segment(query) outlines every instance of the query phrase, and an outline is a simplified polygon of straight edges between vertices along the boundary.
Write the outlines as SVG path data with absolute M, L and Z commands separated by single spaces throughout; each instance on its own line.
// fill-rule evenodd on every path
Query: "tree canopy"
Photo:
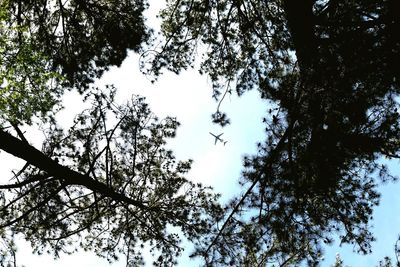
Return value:
M 234 90 L 240 95 L 249 90 L 258 90 L 261 98 L 269 100 L 268 112 L 265 116 L 266 140 L 258 145 L 258 154 L 244 158 L 244 170 L 240 183 L 246 190 L 223 208 L 217 203 L 218 196 L 208 188 L 188 181 L 184 176 L 190 167 L 190 161 L 177 161 L 165 145 L 165 139 L 174 136 L 178 122 L 173 118 L 157 119 L 140 96 L 123 105 L 114 103 L 115 87 L 95 88 L 91 83 L 110 67 L 121 64 L 129 49 L 143 53 L 153 45 L 152 32 L 146 27 L 143 12 L 148 3 L 140 0 L 110 1 L 53 0 L 35 1 L 7 0 L 0 3 L 0 78 L 0 149 L 26 161 L 25 166 L 8 181 L 0 186 L 0 234 L 12 249 L 14 234 L 22 234 L 37 252 L 73 252 L 77 244 L 111 260 L 121 253 L 127 256 L 127 265 L 135 266 L 143 263 L 139 250 L 147 246 L 161 255 L 154 262 L 164 267 L 174 263 L 181 250 L 179 234 L 170 230 L 170 226 L 178 227 L 197 247 L 193 255 L 203 257 L 205 266 L 265 266 L 272 261 L 284 267 L 306 260 L 311 266 L 320 262 L 322 243 L 330 243 L 332 234 L 339 233 L 341 242 L 352 243 L 363 253 L 368 253 L 373 237 L 369 228 L 373 207 L 380 201 L 377 186 L 382 181 L 395 180 L 380 161 L 380 157 L 399 158 L 399 102 L 400 38 L 394 31 L 400 27 L 396 1 L 278 0 L 266 1 L 216 0 L 172 0 L 161 13 L 162 48 L 150 48 L 154 57 L 150 66 L 143 66 L 143 71 L 157 78 L 164 68 L 177 72 L 193 66 L 200 57 L 200 72 L 211 78 L 215 100 L 221 101 Z M 78 90 L 90 107 L 78 113 L 71 129 L 63 129 L 54 116 L 62 106 L 62 96 L 65 90 Z M 40 123 L 46 137 L 39 151 L 26 139 L 20 127 Z M 212 119 L 223 126 L 229 124 L 229 115 L 218 109 Z
M 112 261 L 122 255 L 126 256 L 127 266 L 137 266 L 144 263 L 142 250 L 148 248 L 154 256 L 154 263 L 160 266 L 168 266 L 174 263 L 181 252 L 181 232 L 190 240 L 197 238 L 210 228 L 210 217 L 221 212 L 216 195 L 208 188 L 187 180 L 185 176 L 192 162 L 175 160 L 173 152 L 165 148 L 166 139 L 174 137 L 179 124 L 175 118 L 168 117 L 160 120 L 152 113 L 142 97 L 134 96 L 124 105 L 115 103 L 114 97 L 116 89 L 112 86 L 97 88 L 92 85 L 93 81 L 112 65 L 119 65 L 126 56 L 128 48 L 139 51 L 142 44 L 148 40 L 150 30 L 146 28 L 142 14 L 146 4 L 141 1 L 1 1 L 0 12 L 1 19 L 0 30 L 1 91 L 0 104 L 0 149 L 26 162 L 22 169 L 12 175 L 11 179 L 2 179 L 0 186 L 0 237 L 5 245 L 0 257 L 1 265 L 15 264 L 14 237 L 20 234 L 29 242 L 36 253 L 50 252 L 56 257 L 61 253 L 72 253 L 80 247 Z M 77 114 L 71 127 L 67 129 L 57 119 L 56 115 L 62 107 L 62 96 L 66 89 L 80 91 L 87 107 Z M 23 128 L 30 125 L 43 132 L 44 140 L 40 148 L 25 136 Z
M 164 67 L 176 72 L 195 65 L 195 54 L 201 53 L 200 72 L 208 75 L 212 79 L 215 99 L 221 100 L 234 89 L 240 95 L 249 90 L 258 90 L 261 97 L 270 101 L 271 106 L 265 120 L 267 140 L 259 145 L 258 154 L 245 159 L 242 185 L 247 188 L 243 195 L 231 202 L 221 228 L 214 228 L 198 245 L 196 255 L 202 256 L 209 265 L 261 266 L 274 259 L 282 265 L 290 265 L 306 259 L 313 265 L 321 258 L 321 243 L 330 243 L 332 233 L 339 233 L 343 243 L 353 243 L 361 253 L 370 253 L 370 242 L 374 239 L 368 226 L 373 208 L 380 201 L 376 188 L 380 181 L 395 180 L 379 160 L 382 156 L 399 159 L 399 112 L 398 105 L 400 40 L 395 30 L 399 28 L 399 17 L 393 14 L 398 5 L 395 1 L 297 1 L 293 0 L 273 1 L 225 1 L 191 0 L 187 1 L 171 1 L 161 15 L 163 19 L 162 30 L 166 41 L 154 58 L 153 64 L 145 70 L 157 77 Z M 225 125 L 230 122 L 222 110 L 218 110 L 213 117 L 215 122 Z

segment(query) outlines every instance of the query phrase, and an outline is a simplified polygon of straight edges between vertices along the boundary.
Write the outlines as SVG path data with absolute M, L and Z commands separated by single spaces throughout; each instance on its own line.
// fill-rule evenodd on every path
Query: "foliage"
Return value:
M 60 0 L 29 1 L 5 0 L 0 3 L 0 93 L 0 149 L 26 161 L 26 165 L 7 183 L 0 185 L 0 230 L 4 242 L 12 255 L 14 234 L 22 234 L 37 252 L 72 253 L 79 245 L 113 261 L 122 253 L 126 255 L 128 267 L 143 264 L 140 251 L 147 246 L 160 257 L 154 259 L 156 265 L 168 266 L 174 263 L 181 250 L 177 227 L 197 246 L 193 256 L 202 256 L 207 266 L 243 266 L 266 265 L 271 262 L 282 266 L 295 265 L 305 260 L 311 265 L 317 265 L 322 256 L 321 244 L 331 242 L 331 234 L 340 233 L 341 242 L 352 243 L 363 253 L 368 253 L 373 237 L 369 230 L 372 208 L 380 202 L 376 187 L 381 181 L 395 180 L 378 160 L 382 156 L 399 158 L 399 138 L 400 130 L 398 104 L 400 39 L 392 32 L 400 27 L 395 0 L 336 1 L 296 0 L 248 1 L 182 0 L 168 1 L 167 7 L 161 14 L 164 45 L 147 71 L 157 76 L 166 68 L 175 72 L 194 66 L 198 50 L 203 53 L 200 71 L 211 78 L 215 100 L 221 101 L 234 88 L 239 95 L 254 88 L 272 104 L 265 117 L 266 141 L 258 145 L 258 154 L 245 158 L 241 184 L 248 187 L 242 195 L 232 200 L 222 211 L 209 189 L 190 182 L 183 177 L 190 167 L 190 161 L 180 162 L 164 147 L 166 138 L 173 137 L 178 123 L 172 117 L 158 121 L 139 96 L 123 106 L 113 102 L 114 88 L 96 89 L 90 84 L 112 65 L 120 65 L 130 48 L 138 53 L 149 39 L 151 31 L 145 27 L 142 13 L 146 6 L 143 0 L 108 1 Z M 68 131 L 57 125 L 56 115 L 64 89 L 77 89 L 91 106 L 77 115 L 73 125 Z M 46 137 L 41 151 L 32 146 L 21 130 L 22 125 L 31 124 L 37 117 L 43 122 Z M 228 116 L 219 108 L 212 118 L 222 126 L 229 124 Z
M 149 32 L 144 25 L 142 14 L 146 4 L 142 1 L 9 1 L 1 1 L 0 12 L 0 75 L 2 83 L 0 89 L 0 149 L 25 161 L 25 165 L 8 180 L 3 178 L 0 187 L 0 228 L 1 240 L 5 245 L 1 250 L 2 263 L 16 265 L 14 241 L 15 236 L 21 236 L 29 242 L 36 253 L 50 253 L 57 257 L 62 253 L 72 253 L 81 248 L 94 251 L 98 255 L 112 261 L 122 255 L 126 256 L 127 266 L 144 265 L 143 250 L 149 248 L 154 257 L 154 264 L 158 266 L 172 266 L 183 249 L 180 243 L 183 235 L 190 240 L 197 239 L 211 228 L 210 218 L 222 212 L 217 202 L 218 195 L 212 193 L 210 188 L 191 182 L 184 177 L 191 165 L 191 160 L 178 162 L 170 150 L 165 149 L 166 139 L 174 137 L 179 123 L 173 118 L 158 119 L 150 110 L 142 97 L 133 97 L 130 102 L 120 106 L 114 102 L 115 88 L 109 85 L 102 90 L 91 86 L 93 79 L 98 77 L 111 65 L 119 65 L 127 54 L 127 49 L 139 50 L 142 43 L 148 39 Z M 59 125 L 57 113 L 60 109 L 63 94 L 66 89 L 78 89 L 88 107 L 77 115 L 71 128 L 65 129 Z M 45 138 L 40 151 L 32 145 L 33 140 L 27 140 L 23 130 L 27 125 L 38 126 Z
M 158 77 L 164 67 L 175 72 L 194 66 L 196 53 L 201 53 L 200 72 L 207 74 L 213 83 L 214 96 L 218 99 L 231 90 L 231 83 L 239 95 L 250 89 L 258 89 L 261 97 L 270 100 L 271 107 L 264 120 L 266 127 L 266 142 L 259 144 L 258 154 L 245 158 L 242 185 L 249 188 L 226 207 L 227 212 L 225 218 L 217 218 L 223 226 L 212 230 L 197 246 L 196 256 L 203 256 L 207 265 L 245 265 L 249 256 L 258 259 L 259 264 L 270 260 L 284 266 L 306 260 L 312 265 L 318 263 L 321 255 L 321 243 L 331 243 L 331 234 L 340 233 L 341 242 L 352 243 L 363 253 L 370 253 L 370 242 L 375 240 L 368 229 L 373 207 L 378 204 L 380 198 L 375 188 L 380 181 L 396 180 L 379 161 L 380 157 L 398 158 L 400 130 L 398 101 L 400 40 L 395 32 L 400 23 L 394 12 L 396 5 L 395 1 L 291 1 L 228 1 L 178 0 L 169 2 L 167 8 L 162 12 L 164 45 L 156 55 L 152 65 L 144 70 Z M 216 117 L 226 116 L 217 109 Z M 221 126 L 227 120 L 220 120 Z
M 83 1 L 75 0 L 61 1 L 57 0 L 35 1 L 6 0 L 1 2 L 0 10 L 0 59 L 1 67 L 0 72 L 1 92 L 0 109 L 2 118 L 16 123 L 23 122 L 30 124 L 33 115 L 41 115 L 42 119 L 48 117 L 65 89 L 75 87 L 81 92 L 87 90 L 95 78 L 99 78 L 104 71 L 111 65 L 120 65 L 122 61 L 127 55 L 127 49 L 139 51 L 141 44 L 149 38 L 149 30 L 145 27 L 142 13 L 146 5 L 142 0 L 132 1 Z
M 0 266 L 3 267 L 9 267 L 16 266 L 16 255 L 17 249 L 14 242 L 12 240 L 8 242 L 9 241 L 4 239 L 4 236 L 2 232 L 1 237 L 2 237 L 2 241 L 0 245 L 1 246 L 0 261 Z
M 2 23 L 8 27 L 25 28 L 34 50 L 46 56 L 52 70 L 59 71 L 66 77 L 66 86 L 74 86 L 82 91 L 87 88 L 94 78 L 98 78 L 111 65 L 119 65 L 127 55 L 127 49 L 138 51 L 142 43 L 148 40 L 149 33 L 144 24 L 143 12 L 146 6 L 145 0 L 105 1 L 69 0 L 65 1 L 55 0 L 35 1 L 7 0 L 2 2 L 3 7 L 9 15 Z
M 22 233 L 37 253 L 48 252 L 58 256 L 60 252 L 71 253 L 76 249 L 75 243 L 87 250 L 94 250 L 98 256 L 105 257 L 110 260 L 116 260 L 121 252 L 126 255 L 129 266 L 136 266 L 143 261 L 141 250 L 149 244 L 153 253 L 160 251 L 160 255 L 155 261 L 159 265 L 165 266 L 173 262 L 181 252 L 179 232 L 171 231 L 168 227 L 178 227 L 190 239 L 197 238 L 206 232 L 210 226 L 206 220 L 207 214 L 220 211 L 215 203 L 216 197 L 209 190 L 184 178 L 184 174 L 190 169 L 191 161 L 176 161 L 171 151 L 165 149 L 165 138 L 173 137 L 178 124 L 174 118 L 167 118 L 160 121 L 152 114 L 142 98 L 134 98 L 126 105 L 116 107 L 111 97 L 100 91 L 89 92 L 86 100 L 92 103 L 92 107 L 81 112 L 76 118 L 73 126 L 65 133 L 57 124 L 51 124 L 45 132 L 47 137 L 43 147 L 43 155 L 50 161 L 56 160 L 56 164 L 73 171 L 82 177 L 69 177 L 60 170 L 26 165 L 23 171 L 14 177 L 12 183 L 0 187 L 5 193 L 2 200 L 1 217 L 1 228 L 9 227 L 14 234 Z M 114 123 L 109 123 L 107 118 L 114 118 Z
M 16 124 L 20 121 L 31 124 L 31 118 L 35 115 L 45 119 L 56 104 L 63 90 L 59 85 L 62 80 L 61 76 L 50 69 L 47 59 L 44 55 L 39 52 L 34 50 L 30 39 L 27 35 L 27 30 L 22 27 L 7 27 L 5 23 L 9 18 L 9 14 L 2 5 L 0 31 L 0 79 L 1 83 L 0 88 L 1 99 L 0 100 L 0 117 L 1 121 L 9 121 Z M 6 1 L 1 4 L 5 5 Z

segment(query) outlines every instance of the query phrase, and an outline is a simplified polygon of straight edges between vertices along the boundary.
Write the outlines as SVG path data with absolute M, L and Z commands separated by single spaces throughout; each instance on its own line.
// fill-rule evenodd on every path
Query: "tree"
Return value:
M 0 149 L 25 161 L 25 165 L 9 180 L 2 179 L 0 186 L 0 234 L 4 249 L 1 255 L 3 263 L 16 265 L 14 241 L 14 235 L 22 234 L 37 253 L 50 252 L 57 257 L 60 252 L 73 253 L 79 246 L 85 250 L 94 250 L 96 254 L 111 261 L 124 253 L 129 267 L 143 264 L 141 249 L 148 246 L 153 254 L 159 254 L 153 261 L 160 266 L 170 266 L 181 252 L 179 233 L 184 233 L 189 240 L 197 238 L 208 230 L 211 216 L 222 211 L 216 201 L 218 196 L 212 193 L 209 188 L 188 181 L 183 175 L 190 169 L 191 161 L 177 161 L 172 152 L 165 148 L 166 138 L 174 137 L 178 122 L 173 118 L 158 119 L 149 109 L 143 98 L 135 96 L 124 105 L 117 105 L 114 101 L 115 89 L 112 85 L 102 89 L 91 86 L 93 79 L 100 76 L 111 65 L 119 65 L 126 56 L 128 48 L 139 51 L 142 44 L 148 40 L 149 30 L 145 27 L 142 13 L 145 7 L 144 1 L 29 1 L 7 0 L 0 3 L 0 75 L 1 79 L 0 116 Z M 79 91 L 89 107 L 77 114 L 71 129 L 63 129 L 57 121 L 56 114 L 62 107 L 62 95 L 66 89 Z M 23 129 L 26 125 L 42 129 L 45 139 L 39 151 L 25 136 Z
M 322 243 L 331 243 L 331 233 L 339 233 L 342 242 L 355 244 L 360 252 L 368 254 L 373 238 L 368 227 L 373 207 L 380 201 L 376 188 L 379 183 L 375 174 L 383 181 L 395 179 L 379 161 L 380 157 L 399 158 L 399 70 L 400 40 L 395 31 L 400 25 L 399 17 L 393 12 L 399 7 L 396 1 L 354 1 L 318 0 L 248 1 L 177 0 L 169 2 L 165 10 L 161 13 L 164 44 L 155 54 L 151 66 L 144 66 L 144 71 L 157 77 L 164 67 L 177 73 L 183 69 L 194 67 L 197 53 L 201 54 L 200 72 L 209 75 L 213 83 L 214 97 L 221 102 L 234 88 L 239 96 L 250 89 L 258 89 L 261 97 L 271 101 L 269 112 L 265 117 L 267 141 L 259 144 L 259 153 L 245 159 L 242 183 L 248 189 L 226 206 L 227 214 L 216 227 L 197 244 L 196 256 L 202 256 L 209 266 L 245 265 L 249 258 L 259 260 L 260 265 L 267 261 L 277 262 L 282 266 L 294 264 L 306 259 L 312 265 L 320 260 Z M 223 126 L 230 122 L 219 108 L 213 116 L 214 121 Z
M 178 124 L 173 118 L 157 120 L 140 97 L 120 107 L 113 102 L 114 88 L 96 89 L 90 84 L 111 65 L 119 65 L 126 56 L 126 49 L 144 53 L 143 44 L 151 44 L 150 30 L 145 27 L 142 13 L 146 6 L 143 1 L 94 1 L 72 0 L 64 2 L 55 0 L 37 1 L 5 0 L 0 5 L 1 100 L 0 149 L 26 161 L 26 165 L 7 183 L 0 186 L 0 233 L 13 259 L 13 235 L 22 233 L 36 251 L 69 252 L 73 243 L 113 260 L 122 252 L 127 256 L 127 265 L 137 266 L 143 262 L 137 250 L 146 245 L 161 252 L 155 264 L 168 266 L 180 252 L 179 235 L 170 231 L 169 226 L 177 226 L 198 247 L 192 256 L 203 256 L 206 266 L 240 266 L 265 265 L 270 262 L 283 266 L 294 265 L 306 259 L 313 266 L 322 258 L 321 244 L 331 242 L 330 234 L 340 232 L 342 242 L 355 243 L 361 252 L 367 253 L 372 236 L 368 227 L 372 209 L 378 202 L 376 172 L 383 181 L 394 179 L 378 161 L 381 156 L 399 157 L 399 116 L 397 99 L 399 88 L 399 36 L 392 33 L 399 28 L 396 1 L 316 1 L 275 0 L 269 1 L 172 0 L 161 14 L 165 43 L 149 70 L 157 77 L 165 67 L 176 72 L 194 65 L 197 46 L 206 51 L 199 70 L 212 78 L 215 99 L 222 101 L 234 88 L 239 95 L 254 88 L 272 104 L 266 118 L 266 141 L 259 144 L 258 154 L 245 158 L 242 185 L 248 188 L 222 210 L 216 202 L 217 197 L 206 188 L 189 182 L 183 177 L 191 162 L 176 162 L 171 152 L 164 148 L 165 138 L 172 137 Z M 62 105 L 61 96 L 66 89 L 79 91 L 91 106 L 77 115 L 74 125 L 67 131 L 57 124 L 55 114 Z M 27 141 L 21 127 L 39 124 L 44 130 L 46 138 L 40 151 Z M 225 125 L 229 123 L 227 115 L 219 108 L 213 116 L 215 122 Z

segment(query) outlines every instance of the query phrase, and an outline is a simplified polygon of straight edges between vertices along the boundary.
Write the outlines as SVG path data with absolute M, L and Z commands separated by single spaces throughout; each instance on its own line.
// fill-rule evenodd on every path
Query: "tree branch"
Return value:
M 9 189 L 20 188 L 24 186 L 33 182 L 42 180 L 46 178 L 48 178 L 38 175 L 36 175 L 31 178 L 25 180 L 21 182 L 10 184 L 4 184 L 0 185 L 0 190 L 3 189 Z
M 9 133 L 2 130 L 0 130 L 0 149 L 26 161 L 40 169 L 46 172 L 50 175 L 59 179 L 63 179 L 67 184 L 74 185 L 80 185 L 86 187 L 86 188 L 99 193 L 114 200 L 126 203 L 137 207 L 144 210 L 159 210 L 156 208 L 148 207 L 141 202 L 130 198 L 125 195 L 118 192 L 104 184 L 91 178 L 87 175 L 84 175 L 67 167 L 61 165 L 54 160 L 48 157 L 34 147 L 20 140 Z
M 26 143 L 28 143 L 28 142 L 23 133 L 20 129 L 17 124 L 13 123 L 11 123 L 11 124 L 17 133 L 20 138 L 20 139 Z
M 235 206 L 231 212 L 221 228 L 218 232 L 216 236 L 208 247 L 206 251 L 205 250 L 205 254 L 209 254 L 208 253 L 211 248 L 217 241 L 217 240 L 221 235 L 224 229 L 225 229 L 229 222 L 242 205 L 245 200 L 252 191 L 255 186 L 260 182 L 263 176 L 261 173 L 257 178 L 247 190 L 240 200 Z M 276 146 L 271 152 L 265 163 L 264 167 L 262 170 L 263 174 L 268 172 L 270 167 L 284 147 L 284 146 L 289 134 L 289 126 L 284 133 Z
M 25 218 L 31 213 L 45 205 L 49 200 L 54 197 L 61 191 L 64 186 L 63 183 L 62 185 L 57 188 L 57 189 L 44 199 L 38 203 L 38 204 L 31 208 L 27 211 L 17 218 L 8 222 L 2 225 L 0 225 L 0 229 L 10 226 L 16 223 L 17 223 Z

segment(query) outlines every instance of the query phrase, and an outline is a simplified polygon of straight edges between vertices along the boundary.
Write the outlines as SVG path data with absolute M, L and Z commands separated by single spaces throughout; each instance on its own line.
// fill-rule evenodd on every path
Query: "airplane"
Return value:
M 220 137 L 224 134 L 222 133 L 218 135 L 212 134 L 214 133 L 209 132 L 214 138 L 215 136 L 215 145 L 216 145 L 218 141 L 219 141 L 225 145 L 227 142 L 228 141 L 225 141 Z

